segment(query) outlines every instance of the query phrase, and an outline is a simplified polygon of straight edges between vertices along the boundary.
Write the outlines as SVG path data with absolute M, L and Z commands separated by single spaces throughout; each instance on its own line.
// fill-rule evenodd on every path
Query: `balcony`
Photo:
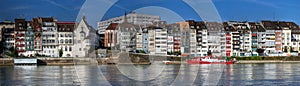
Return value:
M 24 44 L 16 44 L 16 47 L 24 47 L 26 45 Z
M 23 39 L 17 39 L 14 41 L 19 42 L 23 42 L 25 40 Z
M 26 35 L 24 34 L 16 34 L 15 33 L 16 37 L 22 37 Z
M 26 52 L 26 50 L 17 50 L 17 52 Z

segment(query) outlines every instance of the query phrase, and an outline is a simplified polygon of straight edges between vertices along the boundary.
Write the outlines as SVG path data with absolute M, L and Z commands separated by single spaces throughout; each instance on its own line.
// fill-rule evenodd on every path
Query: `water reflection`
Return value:
M 149 85 L 161 85 L 165 86 L 172 85 L 202 85 L 204 82 L 210 71 L 210 65 L 167 65 L 160 74 L 156 78 L 146 81 L 141 81 L 129 78 L 120 72 L 115 65 L 79 65 L 77 66 L 0 66 L 0 86 L 4 86 L 27 85 L 42 85 L 40 86 L 49 85 L 83 85 L 102 86 L 111 85 L 115 86 L 130 85 L 138 86 Z M 224 65 L 224 69 L 221 74 L 221 78 L 217 85 L 238 85 L 236 86 L 245 85 L 298 85 L 300 80 L 300 64 L 236 64 L 232 65 Z M 160 67 L 154 68 L 150 70 L 154 72 L 142 72 L 150 65 L 135 65 L 138 70 L 131 72 L 132 76 L 138 79 L 142 79 L 146 77 L 154 75 L 156 72 L 156 70 L 161 70 Z M 171 84 L 175 82 L 180 82 L 180 84 Z

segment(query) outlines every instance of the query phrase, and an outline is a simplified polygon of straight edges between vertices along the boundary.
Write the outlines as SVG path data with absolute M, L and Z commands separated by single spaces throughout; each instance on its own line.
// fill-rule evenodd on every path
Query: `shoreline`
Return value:
M 46 64 L 40 66 L 63 66 L 86 65 L 93 65 L 91 64 L 100 65 L 108 65 L 125 64 L 142 65 L 149 65 L 152 63 L 150 62 L 143 62 L 125 63 L 110 63 L 104 64 L 100 62 L 89 62 L 91 61 L 86 59 L 80 60 L 83 62 L 76 62 L 80 59 L 66 58 L 43 58 L 39 60 L 41 60 L 46 62 Z M 288 61 L 284 60 L 238 60 L 234 63 L 237 64 L 258 64 L 273 63 L 277 64 L 276 63 L 280 64 L 281 63 L 300 63 L 300 61 L 299 60 L 295 61 L 289 60 Z M 12 58 L 0 58 L 0 66 L 14 66 L 14 63 Z M 186 64 L 186 62 L 184 61 L 161 61 L 162 64 L 170 65 Z M 39 65 L 38 63 L 37 65 Z
M 237 64 L 252 64 L 265 63 L 300 63 L 300 61 L 290 61 L 276 60 L 240 60 L 234 63 Z

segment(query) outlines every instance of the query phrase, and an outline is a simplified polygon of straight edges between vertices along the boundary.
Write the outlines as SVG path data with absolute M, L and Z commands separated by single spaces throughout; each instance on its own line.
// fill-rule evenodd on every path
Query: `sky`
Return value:
M 212 0 L 212 5 L 214 6 L 222 21 L 234 20 L 239 21 L 251 21 L 270 20 L 291 21 L 296 22 L 299 26 L 300 22 L 300 0 Z M 0 0 L 1 5 L 0 6 L 0 21 L 9 20 L 13 21 L 14 18 L 26 18 L 28 21 L 32 18 L 40 16 L 43 17 L 48 17 L 53 16 L 60 21 L 75 21 L 79 13 L 82 8 L 83 5 L 88 5 L 90 4 L 85 4 L 85 0 Z M 197 14 L 197 10 L 204 10 L 202 9 L 195 9 L 190 5 L 181 0 L 120 0 L 115 3 L 106 11 L 99 10 L 96 12 L 103 12 L 104 16 L 100 18 L 94 18 L 95 21 L 89 22 L 95 29 L 97 21 L 105 20 L 110 18 L 119 16 L 124 15 L 124 12 L 128 12 L 133 11 L 139 13 L 154 15 L 158 15 L 162 17 L 162 20 L 166 20 L 167 22 L 172 23 L 185 20 L 194 20 L 199 21 L 203 19 Z M 114 0 L 93 0 L 98 2 L 93 4 L 94 8 L 93 10 L 101 9 L 103 3 L 107 3 Z M 199 5 L 196 2 L 201 0 L 195 0 L 196 5 Z M 89 18 L 91 18 L 92 20 L 93 16 Z

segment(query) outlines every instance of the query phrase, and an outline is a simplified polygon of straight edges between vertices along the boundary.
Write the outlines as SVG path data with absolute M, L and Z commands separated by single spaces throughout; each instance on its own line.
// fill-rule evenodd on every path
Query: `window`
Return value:
M 66 47 L 68 46 L 65 46 L 65 50 L 66 52 L 68 48 Z
M 72 47 L 69 47 L 69 51 L 72 51 Z
M 79 51 L 81 51 L 81 48 L 79 48 Z

